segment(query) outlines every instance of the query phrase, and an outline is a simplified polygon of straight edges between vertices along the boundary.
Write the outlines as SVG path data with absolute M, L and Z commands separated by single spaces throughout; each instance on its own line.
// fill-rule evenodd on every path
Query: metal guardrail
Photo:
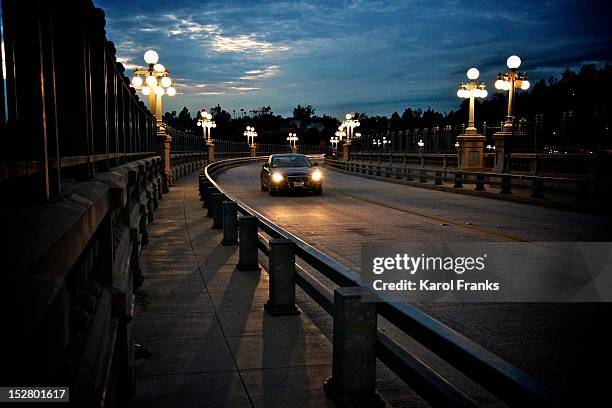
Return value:
M 554 406 L 558 404 L 558 398 L 536 379 L 476 343 L 413 306 L 384 296 L 385 301 L 376 304 L 376 313 L 416 340 L 501 400 L 513 406 Z M 309 245 L 300 238 L 281 228 L 266 217 L 225 191 L 215 180 L 215 176 L 229 168 L 264 161 L 268 157 L 256 157 L 225 160 L 209 164 L 200 176 L 200 189 L 204 204 L 215 218 L 214 228 L 224 228 L 224 237 L 227 228 L 236 228 L 235 214 L 228 217 L 219 206 L 224 198 L 225 203 L 235 207 L 237 213 L 256 218 L 259 232 L 251 234 L 257 237 L 256 247 L 266 256 L 270 257 L 271 247 L 262 232 L 272 238 L 290 241 L 293 245 L 294 254 L 339 287 L 359 287 L 361 283 L 360 275 Z M 376 357 L 407 383 L 433 406 L 453 406 L 472 407 L 478 405 L 429 366 L 378 329 L 376 343 Z M 332 292 L 314 276 L 296 263 L 294 282 L 299 286 L 328 313 L 334 317 L 337 308 Z M 243 240 L 250 239 L 245 235 L 240 237 L 241 253 L 244 245 L 249 245 Z M 213 192 L 218 193 L 213 201 Z

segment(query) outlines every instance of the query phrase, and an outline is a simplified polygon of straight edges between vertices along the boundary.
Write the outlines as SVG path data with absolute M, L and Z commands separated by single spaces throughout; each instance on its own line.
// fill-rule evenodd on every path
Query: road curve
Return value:
M 218 180 L 223 189 L 261 213 L 280 226 L 354 270 L 359 271 L 361 242 L 381 241 L 612 241 L 612 219 L 561 210 L 405 186 L 363 178 L 324 168 L 324 188 L 322 196 L 272 196 L 260 191 L 259 176 L 260 164 L 231 168 L 218 176 Z M 604 337 L 600 330 L 612 316 L 610 304 L 601 304 L 451 303 L 418 304 L 418 306 L 436 318 L 516 365 L 538 376 L 555 388 L 575 387 L 581 377 L 580 368 L 591 369 L 591 362 L 600 357 L 610 337 Z

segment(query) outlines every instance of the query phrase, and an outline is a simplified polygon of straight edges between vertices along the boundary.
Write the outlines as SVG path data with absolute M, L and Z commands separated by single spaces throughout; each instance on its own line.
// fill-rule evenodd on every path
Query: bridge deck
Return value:
M 221 246 L 222 233 L 211 229 L 212 219 L 206 218 L 197 194 L 197 176 L 190 176 L 181 181 L 161 202 L 149 235 L 150 241 L 142 254 L 145 282 L 137 294 L 137 307 L 133 330 L 134 341 L 138 344 L 136 366 L 137 386 L 134 405 L 150 407 L 232 406 L 290 406 L 331 406 L 321 386 L 331 374 L 331 342 L 309 318 L 310 313 L 287 317 L 269 317 L 262 308 L 268 297 L 268 275 L 264 272 L 237 272 L 234 267 L 237 261 L 237 246 Z M 299 304 L 307 307 L 313 303 L 298 291 Z
M 267 217 L 275 223 L 356 271 L 360 269 L 361 243 L 372 241 L 488 241 L 509 240 L 532 241 L 610 241 L 612 220 L 603 217 L 529 205 L 437 191 L 383 182 L 326 169 L 323 196 L 271 196 L 259 190 L 259 173 L 261 165 L 233 167 L 219 176 L 218 181 L 224 189 Z M 424 311 L 560 391 L 571 389 L 576 383 L 595 376 L 589 368 L 597 363 L 604 353 L 609 336 L 603 336 L 599 328 L 610 318 L 611 310 L 608 304 L 518 303 L 429 303 L 417 305 Z M 406 335 L 394 332 L 395 339 L 429 364 L 460 383 L 470 395 L 474 391 L 470 384 L 465 384 L 457 373 L 449 372 L 426 352 L 415 348 Z M 484 398 L 476 391 L 474 397 L 485 406 Z M 383 321 L 378 324 L 387 328 Z

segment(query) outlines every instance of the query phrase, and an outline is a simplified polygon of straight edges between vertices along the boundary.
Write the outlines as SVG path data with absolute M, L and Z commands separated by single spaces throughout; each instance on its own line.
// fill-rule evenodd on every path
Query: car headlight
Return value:
M 283 177 L 282 174 L 278 173 L 274 173 L 272 176 L 272 181 L 276 183 L 279 183 L 283 181 Z
M 321 180 L 322 179 L 322 175 L 321 171 L 317 170 L 315 170 L 311 175 L 311 180 L 317 182 Z

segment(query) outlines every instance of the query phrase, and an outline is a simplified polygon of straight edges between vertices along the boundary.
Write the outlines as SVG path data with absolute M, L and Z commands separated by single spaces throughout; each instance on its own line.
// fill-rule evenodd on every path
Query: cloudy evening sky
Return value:
M 525 1 L 521 2 L 419 1 L 236 1 L 232 2 L 112 0 L 93 0 L 107 15 L 107 37 L 114 42 L 127 70 L 143 64 L 142 53 L 151 47 L 160 53 L 160 62 L 168 68 L 177 85 L 178 94 L 173 98 L 165 98 L 165 110 L 177 110 L 186 105 L 192 112 L 219 104 L 230 112 L 270 105 L 275 113 L 287 115 L 297 103 L 314 105 L 318 113 L 339 116 L 348 111 L 366 112 L 371 115 L 401 112 L 407 107 L 433 108 L 444 111 L 458 108 L 457 84 L 465 78 L 465 71 L 472 66 L 480 68 L 482 79 L 492 92 L 496 73 L 505 68 L 505 59 L 512 54 L 519 55 L 532 82 L 560 73 L 567 67 L 576 67 L 585 62 L 605 63 L 612 60 L 609 23 L 611 15 L 609 1 Z

